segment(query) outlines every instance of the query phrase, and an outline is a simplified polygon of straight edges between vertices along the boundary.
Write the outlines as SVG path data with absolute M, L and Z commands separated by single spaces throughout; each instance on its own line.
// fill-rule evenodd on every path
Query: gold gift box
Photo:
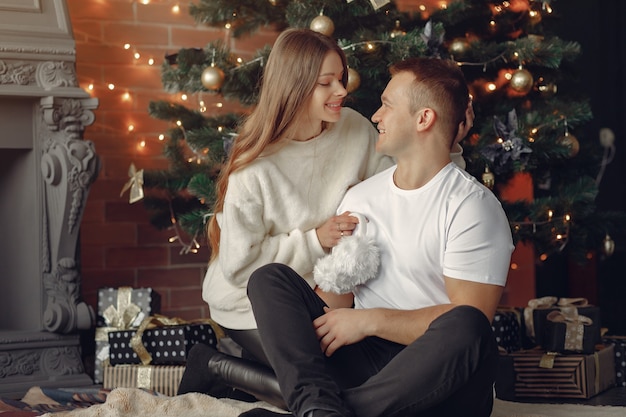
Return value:
M 152 390 L 164 395 L 175 397 L 186 366 L 150 365 L 120 365 L 110 366 L 104 366 L 104 377 L 103 388 L 107 389 L 122 388 L 142 388 Z

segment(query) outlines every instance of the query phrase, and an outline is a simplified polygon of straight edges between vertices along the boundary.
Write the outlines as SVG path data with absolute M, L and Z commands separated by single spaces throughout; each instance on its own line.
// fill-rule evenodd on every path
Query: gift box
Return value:
M 626 336 L 604 336 L 602 340 L 606 344 L 614 344 L 615 359 L 615 368 L 616 384 L 617 386 L 626 387 Z
M 541 346 L 545 349 L 561 352 L 567 351 L 585 353 L 592 353 L 596 344 L 601 343 L 601 325 L 600 308 L 588 304 L 585 298 L 568 298 L 544 297 L 539 299 L 530 300 L 528 306 L 524 310 L 524 321 L 528 336 L 537 345 Z
M 120 365 L 112 366 L 108 365 L 103 368 L 104 380 L 103 385 L 103 389 L 125 388 L 140 388 L 153 390 L 161 394 L 175 397 L 186 366 L 148 365 Z
M 548 353 L 539 348 L 514 352 L 500 355 L 499 368 L 495 386 L 497 398 L 514 402 L 518 398 L 539 397 L 564 398 L 581 398 L 588 399 L 602 392 L 615 385 L 614 358 L 614 345 L 600 345 L 600 349 L 591 354 L 561 354 L 552 352 Z
M 195 343 L 204 343 L 217 349 L 218 336 L 213 326 L 209 322 L 192 324 L 170 325 L 143 330 L 140 328 L 136 330 L 113 331 L 108 333 L 109 343 L 109 361 L 111 365 L 126 364 L 166 364 L 170 365 L 185 364 L 187 360 L 187 353 Z
M 116 330 L 121 330 L 138 327 L 146 316 L 160 313 L 160 295 L 151 288 L 142 288 L 120 287 L 118 288 L 102 288 L 98 290 L 97 326 L 95 336 L 95 346 L 96 344 L 94 371 L 94 383 L 98 384 L 103 383 L 103 367 L 109 362 L 109 351 L 108 332 Z
M 498 345 L 507 352 L 510 352 L 518 350 L 522 348 L 522 322 L 521 318 L 522 312 L 519 308 L 499 306 L 496 311 L 492 323 L 492 328 Z

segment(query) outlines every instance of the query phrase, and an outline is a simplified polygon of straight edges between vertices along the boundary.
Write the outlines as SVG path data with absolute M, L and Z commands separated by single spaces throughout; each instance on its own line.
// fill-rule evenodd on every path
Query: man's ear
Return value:
M 421 108 L 418 112 L 416 119 L 416 127 L 417 131 L 424 131 L 430 129 L 434 124 L 436 120 L 437 116 L 434 110 L 430 108 Z

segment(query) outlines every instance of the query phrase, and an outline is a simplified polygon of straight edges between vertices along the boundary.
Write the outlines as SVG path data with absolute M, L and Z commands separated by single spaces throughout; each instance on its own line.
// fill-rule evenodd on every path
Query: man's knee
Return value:
M 476 340 L 476 338 L 493 338 L 491 325 L 483 312 L 473 306 L 465 305 L 456 307 L 439 317 L 433 324 L 438 327 L 449 328 L 445 331 L 450 331 L 459 338 L 464 339 Z

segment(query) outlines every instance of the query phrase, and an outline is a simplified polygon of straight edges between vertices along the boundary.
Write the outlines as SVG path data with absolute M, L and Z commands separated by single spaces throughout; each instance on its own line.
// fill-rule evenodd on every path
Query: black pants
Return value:
M 277 375 L 280 386 L 289 408 L 297 417 L 301 417 L 308 411 L 316 409 L 335 411 L 343 416 L 373 417 L 422 416 L 490 416 L 493 404 L 493 386 L 497 363 L 497 346 L 488 319 L 478 310 L 469 306 L 457 307 L 436 319 L 423 336 L 407 346 L 372 337 L 355 344 L 340 348 L 329 358 L 322 353 L 312 325 L 313 320 L 323 314 L 324 303 L 301 277 L 286 265 L 271 264 L 260 268 L 252 275 L 248 285 L 248 295 L 252 303 L 265 353 Z

